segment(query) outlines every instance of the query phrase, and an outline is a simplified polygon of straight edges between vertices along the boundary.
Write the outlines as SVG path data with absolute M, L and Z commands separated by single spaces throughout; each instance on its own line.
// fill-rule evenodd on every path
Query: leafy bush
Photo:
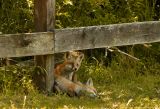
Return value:
M 33 5 L 32 0 L 1 0 L 0 3 L 0 26 L 1 24 L 0 29 L 0 31 L 5 34 L 6 33 L 10 34 L 13 33 L 17 33 L 32 32 L 34 28 L 33 23 Z
M 34 80 L 32 80 L 32 76 L 34 72 L 34 69 L 36 68 L 32 67 L 27 67 L 11 66 L 7 66 L 5 67 L 1 67 L 0 70 L 0 89 L 1 93 L 7 94 L 10 93 L 24 93 L 26 94 L 30 92 L 34 92 L 36 87 L 34 85 L 32 81 Z

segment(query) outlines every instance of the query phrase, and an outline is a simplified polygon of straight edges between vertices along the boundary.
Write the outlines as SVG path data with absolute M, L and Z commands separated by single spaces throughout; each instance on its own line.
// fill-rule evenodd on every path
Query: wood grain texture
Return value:
M 53 54 L 49 54 L 51 55 L 47 55 L 46 60 L 46 68 L 47 72 L 46 79 L 46 89 L 48 92 L 52 92 L 53 87 L 54 83 L 54 72 L 55 62 L 55 58 Z M 47 0 L 47 31 L 49 31 L 55 29 L 55 0 Z M 55 44 L 54 40 L 52 43 Z M 54 48 L 53 51 L 54 53 Z M 55 34 L 54 35 L 55 37 Z
M 46 32 L 47 30 L 47 19 L 46 21 L 47 17 L 47 0 L 34 0 L 34 16 L 35 30 L 38 32 Z
M 84 27 L 76 28 L 60 29 L 56 29 L 55 31 L 55 35 L 54 37 L 54 33 L 48 32 L 37 33 L 19 34 L 1 34 L 0 37 L 0 57 L 16 57 L 25 56 L 40 55 L 51 54 L 68 51 L 75 50 L 91 49 L 96 48 L 100 48 L 114 46 L 120 46 L 127 45 L 140 44 L 147 43 L 160 42 L 160 21 L 156 21 L 152 22 L 142 22 L 132 23 L 118 24 L 108 25 L 98 26 Z
M 34 11 L 35 9 L 35 27 L 36 31 L 41 32 L 46 31 L 53 30 L 55 26 L 55 0 L 34 0 L 35 4 Z M 36 82 L 40 89 L 50 92 L 51 92 L 52 88 L 53 88 L 54 80 L 53 70 L 54 68 L 54 58 L 53 54 L 51 55 L 45 55 L 41 54 L 41 56 L 36 56 L 35 58 L 37 67 L 38 66 L 40 66 L 46 69 L 46 75 L 37 75 L 39 78 L 37 82 Z M 51 41 L 52 44 L 54 44 L 54 40 L 50 40 L 48 43 Z M 54 49 L 52 49 L 52 52 L 54 52 Z
M 18 57 L 25 56 L 40 55 L 53 54 L 54 45 L 53 41 L 54 41 L 53 33 L 49 32 L 45 33 L 46 32 L 42 32 L 40 33 L 35 33 L 17 34 L 4 34 L 0 35 L 0 57 Z
M 101 48 L 115 46 L 131 45 L 136 44 L 148 43 L 159 42 L 160 40 L 160 21 L 151 21 L 149 22 L 141 22 L 131 23 L 115 24 L 109 25 L 95 26 L 85 27 L 62 29 L 56 30 L 55 41 L 55 53 L 62 52 L 73 50 L 81 50 L 86 49 Z

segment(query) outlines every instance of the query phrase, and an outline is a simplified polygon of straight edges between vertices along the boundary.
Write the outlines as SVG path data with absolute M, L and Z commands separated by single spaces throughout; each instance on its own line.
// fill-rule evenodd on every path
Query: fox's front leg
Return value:
M 68 77 L 70 81 L 74 82 L 75 84 L 77 81 L 77 76 L 76 72 L 72 72 L 68 75 L 70 76 Z
M 57 92 L 60 93 L 61 91 L 59 87 L 55 85 L 54 87 Z
M 73 74 L 72 81 L 76 83 L 77 81 L 77 74 L 74 72 Z

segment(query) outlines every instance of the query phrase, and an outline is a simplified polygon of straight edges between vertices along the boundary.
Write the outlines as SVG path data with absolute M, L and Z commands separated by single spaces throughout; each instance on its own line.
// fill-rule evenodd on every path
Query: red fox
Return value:
M 81 63 L 84 57 L 84 54 L 81 52 L 75 51 L 70 52 L 66 53 L 64 59 L 65 59 L 63 63 L 58 65 L 57 66 L 55 69 L 54 73 L 58 75 L 60 75 L 66 78 L 72 77 L 73 78 L 69 78 L 71 79 L 69 80 L 76 81 L 77 77 L 75 73 L 80 67 L 81 65 Z M 68 76 L 72 73 L 73 71 L 73 76 Z
M 93 82 L 91 78 L 89 79 L 88 80 L 86 84 L 82 84 L 81 82 L 77 82 L 77 79 L 75 73 L 79 68 L 81 64 L 83 57 L 84 59 L 84 54 L 80 52 L 75 52 L 76 51 L 72 52 L 69 52 L 69 53 L 65 55 L 65 61 L 61 64 L 56 67 L 54 71 L 55 79 L 55 83 L 54 87 L 58 92 L 62 92 L 66 93 L 71 96 L 76 96 L 74 95 L 80 96 L 82 94 L 89 95 L 91 97 L 95 97 L 97 96 L 97 92 L 93 85 Z
M 93 82 L 91 78 L 89 78 L 87 82 L 85 83 L 87 84 L 83 84 L 80 82 L 74 82 L 63 77 L 59 75 L 55 74 L 55 83 L 54 88 L 59 92 L 67 93 L 69 96 L 77 96 L 86 95 L 90 97 L 97 97 L 97 92 L 93 85 Z

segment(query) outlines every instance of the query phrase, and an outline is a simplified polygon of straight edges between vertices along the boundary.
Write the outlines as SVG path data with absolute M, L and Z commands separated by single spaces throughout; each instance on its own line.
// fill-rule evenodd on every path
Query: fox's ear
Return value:
M 92 78 L 89 78 L 86 83 L 86 85 L 91 86 L 93 86 L 93 82 Z
M 84 54 L 82 52 L 80 55 L 80 56 L 81 61 L 84 57 Z

